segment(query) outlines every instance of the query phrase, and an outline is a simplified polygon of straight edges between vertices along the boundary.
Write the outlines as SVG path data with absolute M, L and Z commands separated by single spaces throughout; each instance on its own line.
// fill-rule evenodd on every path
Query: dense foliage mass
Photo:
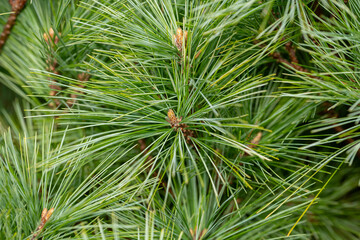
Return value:
M 1 89 L 0 122 L 0 239 L 284 239 L 360 239 L 360 124 L 360 0 L 347 1 L 341 0 L 147 0 L 0 0 L 0 85 Z

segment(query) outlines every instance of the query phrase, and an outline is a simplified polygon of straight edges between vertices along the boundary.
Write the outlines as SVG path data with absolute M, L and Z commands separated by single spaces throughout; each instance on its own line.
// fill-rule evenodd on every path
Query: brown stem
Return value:
M 51 52 L 59 40 L 54 31 L 51 27 L 48 33 L 43 33 L 43 37 L 49 48 Z M 48 64 L 47 71 L 51 72 L 57 75 L 61 74 L 57 71 L 58 62 L 52 54 L 49 54 L 48 58 L 46 62 Z M 51 82 L 50 86 L 49 84 L 50 89 L 52 89 L 49 94 L 51 96 L 56 96 L 61 89 L 61 87 L 57 85 L 57 81 L 55 79 L 49 78 Z M 51 108 L 56 108 L 61 104 L 59 100 L 59 99 L 54 98 L 53 102 L 48 103 Z
M 61 87 L 57 85 L 57 81 L 54 79 L 49 78 L 49 79 L 51 82 L 51 84 L 49 86 L 51 90 L 49 95 L 51 96 L 55 96 L 57 95 L 60 90 L 61 92 Z M 58 61 L 49 59 L 48 61 L 49 65 L 48 70 L 57 75 L 60 73 L 56 70 L 57 64 L 57 62 Z M 53 108 L 57 108 L 60 104 L 60 103 L 59 99 L 54 98 L 53 100 L 54 101 L 49 103 L 49 106 Z
M 306 73 L 310 73 L 311 72 L 307 69 L 303 67 L 298 65 L 299 62 L 296 55 L 296 51 L 294 47 L 292 46 L 291 42 L 287 42 L 285 45 L 285 48 L 289 55 L 290 59 L 290 61 L 284 58 L 279 52 L 269 53 L 268 56 L 269 56 L 276 60 L 277 62 L 282 63 L 287 67 L 291 69 L 293 68 L 294 69 L 298 71 Z M 310 77 L 316 79 L 320 79 L 319 77 L 312 75 L 310 75 Z M 258 41 L 254 41 L 255 45 L 256 44 L 260 43 Z M 265 48 L 265 45 L 260 45 L 261 48 Z
M 14 26 L 16 22 L 17 17 L 21 12 L 24 8 L 27 1 L 28 0 L 9 0 L 9 2 L 12 8 L 12 12 L 9 17 L 3 29 L 3 31 L 0 36 L 0 53 L 7 40 L 10 35 L 11 31 Z
M 336 132 L 339 132 L 337 133 L 344 131 L 344 128 L 341 126 L 335 126 L 334 128 Z M 353 143 L 355 140 L 352 138 L 346 138 L 346 139 L 345 141 L 349 144 Z M 356 153 L 356 155 L 360 160 L 360 151 L 359 149 Z
M 334 118 L 338 118 L 338 113 L 333 109 L 329 110 L 326 110 L 320 113 L 325 114 L 329 114 L 329 117 Z M 341 126 L 334 126 L 334 130 L 338 133 L 343 132 L 345 129 Z M 346 138 L 345 141 L 349 144 L 353 143 L 355 140 L 352 138 Z M 330 107 L 330 103 L 328 102 L 324 102 L 323 105 L 325 108 L 329 108 Z M 360 159 L 360 150 L 358 150 L 356 154 L 359 159 Z M 334 123 L 333 125 L 335 125 Z
M 89 80 L 90 76 L 88 73 L 82 73 L 78 74 L 78 80 L 83 83 L 85 83 Z M 70 109 L 74 104 L 78 95 L 73 93 L 73 94 L 70 95 L 71 99 L 66 100 L 68 105 Z M 83 92 L 79 90 L 75 90 L 76 93 L 80 94 L 84 93 Z M 78 86 L 81 88 L 83 88 L 86 87 L 82 84 Z
M 285 48 L 289 54 L 290 58 L 292 63 L 294 63 L 298 64 L 299 62 L 296 56 L 296 49 L 293 47 L 291 42 L 290 41 L 285 44 Z
M 277 62 L 282 63 L 291 68 L 293 68 L 299 71 L 304 72 L 308 72 L 310 71 L 298 65 L 293 63 L 293 62 L 288 61 L 287 59 L 283 58 L 279 52 L 275 52 L 272 54 L 270 54 L 271 57 L 277 61 Z M 290 56 L 290 53 L 289 54 Z

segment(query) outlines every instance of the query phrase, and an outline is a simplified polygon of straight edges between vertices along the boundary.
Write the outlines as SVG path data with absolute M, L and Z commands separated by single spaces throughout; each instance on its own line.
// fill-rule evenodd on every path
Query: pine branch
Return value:
M 343 14 L 337 8 L 346 7 L 341 1 L 322 5 L 317 1 L 233 1 L 188 1 L 179 4 L 169 0 L 148 2 L 139 0 L 119 1 L 80 1 L 78 10 L 75 1 L 55 0 L 38 0 L 30 7 L 27 25 L 37 30 L 56 23 L 68 37 L 62 37 L 61 45 L 52 28 L 44 36 L 48 86 L 44 86 L 43 79 L 29 76 L 29 68 L 42 74 L 44 60 L 40 54 L 32 57 L 33 51 L 27 52 L 21 41 L 26 39 L 43 53 L 39 38 L 28 39 L 38 33 L 24 28 L 20 37 L 7 43 L 15 52 L 4 52 L 0 61 L 0 78 L 18 85 L 20 90 L 25 84 L 32 99 L 39 98 L 38 104 L 25 107 L 27 116 L 10 125 L 12 129 L 28 128 L 31 132 L 19 129 L 12 137 L 0 138 L 0 183 L 0 203 L 6 206 L 4 229 L 8 229 L 0 238 L 30 235 L 30 239 L 45 238 L 132 239 L 278 239 L 285 236 L 297 218 L 295 213 L 308 204 L 322 180 L 327 179 L 336 161 L 346 160 L 345 149 L 337 150 L 339 137 L 354 147 L 351 156 L 355 155 L 359 136 L 357 107 L 346 117 L 329 113 L 314 114 L 321 101 L 338 102 L 336 106 L 358 106 L 356 33 L 360 28 L 356 20 L 346 18 L 345 12 L 358 15 L 352 3 Z M 315 213 L 301 220 L 304 227 L 294 229 L 294 237 L 327 239 L 330 232 L 338 239 L 355 239 L 359 214 L 354 211 L 355 198 L 344 190 L 355 192 L 358 178 L 344 182 L 341 176 L 331 191 L 336 196 L 345 196 L 349 211 L 337 215 L 343 208 L 334 205 L 340 198 L 324 196 L 310 209 Z M 40 206 L 44 201 L 60 211 L 52 219 L 52 227 L 46 225 L 52 212 L 44 209 L 39 223 L 23 224 L 39 217 L 28 206 Z M 266 46 L 248 45 L 255 33 L 261 39 L 266 36 L 270 43 Z M 311 52 L 311 65 L 303 63 L 296 49 Z M 73 78 L 72 70 L 80 64 L 91 70 L 91 78 L 87 71 Z M 51 123 L 38 132 L 40 121 L 35 125 L 26 121 L 40 117 Z M 273 81 L 273 76 L 284 71 L 297 73 L 282 81 Z M 318 125 L 327 130 L 335 130 L 328 136 L 311 131 Z M 45 94 L 52 109 L 42 109 L 41 103 Z M 275 64 L 262 64 L 261 58 L 266 55 Z M 139 154 L 133 155 L 133 141 L 138 143 Z M 151 195 L 150 211 L 142 205 L 149 200 L 149 191 Z M 303 43 L 298 42 L 302 33 L 309 39 Z M 56 124 L 49 113 L 60 117 Z M 13 140 L 23 135 L 21 145 Z M 117 215 L 116 221 L 111 222 L 109 215 Z M 64 103 L 70 110 L 58 110 Z M 329 219 L 329 210 L 336 214 Z M 36 15 L 45 16 L 40 22 Z M 320 70 L 314 74 L 312 66 Z M 25 76 L 18 81 L 17 74 Z M 291 36 L 291 41 L 281 36 Z
M 0 54 L 2 50 L 2 49 L 11 33 L 11 31 L 15 24 L 18 16 L 24 8 L 27 1 L 28 0 L 9 0 L 12 10 L 12 12 L 9 17 L 6 24 L 5 25 L 3 31 L 0 36 Z

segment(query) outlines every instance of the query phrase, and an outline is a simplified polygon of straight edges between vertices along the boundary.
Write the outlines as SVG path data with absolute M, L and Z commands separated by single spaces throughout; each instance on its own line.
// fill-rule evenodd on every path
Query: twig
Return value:
M 41 219 L 40 223 L 33 234 L 33 235 L 31 239 L 31 240 L 35 240 L 37 236 L 44 227 L 44 226 L 46 223 L 50 218 L 54 210 L 54 208 L 51 208 L 48 212 L 47 208 L 44 208 L 41 214 Z
M 24 8 L 27 1 L 28 0 L 9 0 L 12 10 L 12 12 L 9 17 L 6 24 L 5 25 L 3 31 L 0 36 L 0 53 L 7 40 L 10 35 L 11 31 L 15 24 L 18 16 Z
M 58 37 L 55 35 L 54 30 L 50 28 L 48 33 L 43 33 L 43 37 L 47 44 L 51 52 L 54 47 L 59 41 Z M 48 63 L 47 71 L 51 72 L 57 75 L 61 74 L 57 71 L 57 69 L 58 63 L 52 54 L 49 54 L 48 58 L 46 61 L 47 65 Z M 51 96 L 56 96 L 61 89 L 61 87 L 57 85 L 57 81 L 54 79 L 49 78 L 49 79 L 52 83 L 48 86 L 52 89 L 49 94 Z M 51 108 L 56 108 L 60 105 L 60 101 L 54 97 L 53 102 L 48 103 Z
M 148 147 L 146 143 L 145 139 L 141 139 L 138 141 L 141 152 L 144 152 L 145 155 L 147 155 L 149 150 L 147 147 Z M 147 161 L 149 161 L 153 158 L 152 157 L 150 154 L 147 158 Z
M 299 62 L 296 56 L 296 49 L 293 47 L 291 42 L 290 41 L 285 44 L 285 48 L 289 54 L 290 58 L 292 63 L 294 63 L 298 64 Z
M 51 84 L 49 85 L 50 89 L 52 89 L 49 94 L 51 96 L 56 96 L 61 89 L 61 87 L 57 85 L 57 81 L 54 79 L 49 78 L 50 81 L 51 79 Z M 50 57 L 47 61 L 49 65 L 50 66 L 46 69 L 49 71 L 57 75 L 60 73 L 56 70 L 57 65 L 57 61 L 54 59 L 50 59 Z M 53 108 L 57 108 L 60 104 L 60 102 L 58 99 L 54 98 L 53 100 L 54 101 L 49 103 L 49 106 Z
M 310 71 L 296 64 L 298 61 L 295 55 L 295 50 L 289 50 L 294 48 L 290 47 L 287 47 L 286 49 L 292 52 L 289 52 L 290 57 L 294 58 L 294 59 L 296 62 L 293 61 L 291 62 L 284 58 L 283 58 L 279 52 L 275 52 L 268 55 L 270 56 L 278 62 L 280 63 L 284 63 L 287 66 L 291 68 L 293 68 L 299 71 L 304 72 L 308 72 Z
M 272 57 L 275 60 L 280 63 L 282 63 L 287 67 L 291 69 L 292 68 L 300 72 L 309 73 L 311 72 L 307 69 L 297 64 L 299 63 L 299 62 L 296 55 L 296 49 L 293 47 L 291 42 L 287 42 L 285 45 L 285 48 L 289 55 L 290 59 L 290 61 L 284 58 L 279 52 L 269 53 L 268 52 L 268 56 Z M 311 78 L 316 79 L 320 79 L 319 77 L 312 75 L 310 75 Z M 262 44 L 258 45 L 262 48 L 265 48 L 266 46 Z M 256 40 L 255 39 L 254 43 L 257 44 L 260 42 Z
M 78 79 L 80 82 L 85 83 L 89 80 L 90 76 L 88 73 L 82 73 L 78 74 Z M 71 99 L 66 100 L 68 105 L 70 109 L 74 104 L 78 95 L 74 93 L 70 94 Z M 83 92 L 79 90 L 75 90 L 76 93 L 80 94 L 84 93 Z M 86 87 L 82 84 L 78 86 L 81 88 L 83 88 Z
M 333 118 L 338 118 L 338 113 L 333 109 L 329 110 L 323 111 L 327 113 Z M 345 129 L 341 126 L 334 126 L 334 130 L 338 133 L 343 132 Z M 346 138 L 345 141 L 349 144 L 353 143 L 355 140 L 352 138 Z M 326 102 L 322 105 L 327 108 L 329 107 L 329 103 L 327 102 Z M 356 154 L 359 159 L 360 159 L 360 149 L 359 149 Z M 334 123 L 333 125 L 335 125 Z

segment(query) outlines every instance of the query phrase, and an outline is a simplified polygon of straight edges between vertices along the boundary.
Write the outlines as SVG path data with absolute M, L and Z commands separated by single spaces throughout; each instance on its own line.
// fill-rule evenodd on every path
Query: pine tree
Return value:
M 1 89 L 0 140 L 0 239 L 289 239 L 360 239 L 360 163 L 360 100 L 359 66 L 360 1 L 329 0 L 174 0 L 0 0 L 0 85 Z

